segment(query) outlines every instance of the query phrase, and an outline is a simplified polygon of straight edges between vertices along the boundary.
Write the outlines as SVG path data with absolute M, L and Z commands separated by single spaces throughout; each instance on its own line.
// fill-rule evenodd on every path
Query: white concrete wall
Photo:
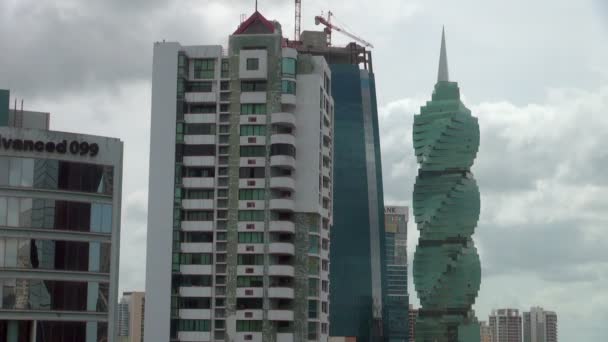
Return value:
M 239 77 L 242 79 L 267 79 L 268 69 L 268 52 L 265 50 L 240 50 L 239 69 Z M 258 59 L 259 63 L 258 62 L 259 68 L 256 70 L 247 70 L 247 59 L 252 58 Z
M 168 341 L 170 332 L 171 269 L 173 201 L 174 185 L 175 126 L 176 108 L 177 70 L 178 51 L 181 46 L 177 43 L 156 43 L 154 47 L 152 84 L 152 107 L 150 153 L 147 250 L 146 280 L 145 330 L 144 334 L 145 342 Z

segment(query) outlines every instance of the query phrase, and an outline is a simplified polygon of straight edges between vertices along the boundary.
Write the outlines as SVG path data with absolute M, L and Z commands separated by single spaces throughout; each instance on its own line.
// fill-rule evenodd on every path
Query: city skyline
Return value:
M 583 327 L 588 340 L 606 336 L 606 329 L 598 319 L 608 314 L 606 299 L 599 294 L 607 284 L 605 256 L 600 244 L 606 233 L 601 229 L 606 203 L 602 198 L 606 186 L 601 172 L 603 159 L 598 141 L 607 130 L 605 114 L 607 106 L 606 69 L 601 61 L 607 59 L 604 3 L 590 1 L 567 5 L 579 16 L 572 18 L 552 2 L 531 5 L 516 1 L 506 8 L 476 2 L 438 7 L 433 3 L 412 2 L 401 5 L 388 0 L 385 4 L 364 5 L 364 11 L 332 4 L 339 18 L 376 45 L 375 53 L 378 76 L 382 154 L 387 202 L 407 205 L 416 165 L 409 141 L 400 141 L 408 132 L 413 115 L 431 90 L 436 62 L 436 37 L 443 22 L 451 38 L 450 56 L 459 66 L 455 71 L 469 106 L 480 119 L 484 143 L 496 138 L 495 144 L 483 145 L 474 168 L 484 198 L 477 242 L 483 262 L 483 284 L 475 307 L 478 317 L 485 317 L 492 307 L 518 307 L 523 309 L 533 304 L 550 308 L 560 314 L 560 338 L 579 337 L 574 328 Z M 27 108 L 50 111 L 57 117 L 51 128 L 123 137 L 130 165 L 125 165 L 123 244 L 131 249 L 122 259 L 121 288 L 143 288 L 143 275 L 138 268 L 145 253 L 142 243 L 145 239 L 145 175 L 138 169 L 147 164 L 147 146 L 137 140 L 147 141 L 150 66 L 152 42 L 164 39 L 197 42 L 205 35 L 216 35 L 203 23 L 195 34 L 185 29 L 195 18 L 204 17 L 209 24 L 227 28 L 214 31 L 225 32 L 235 28 L 239 14 L 253 6 L 248 2 L 241 2 L 239 8 L 230 9 L 217 2 L 209 2 L 218 20 L 205 13 L 203 6 L 189 14 L 181 8 L 158 24 L 159 28 L 133 28 L 136 35 L 135 52 L 124 53 L 132 47 L 123 38 L 102 40 L 104 48 L 120 58 L 120 64 L 107 53 L 81 64 L 70 56 L 82 53 L 58 48 L 74 63 L 58 74 L 52 71 L 64 64 L 57 62 L 58 51 L 37 62 L 48 67 L 42 71 L 32 63 L 24 64 L 10 56 L 1 57 L 2 65 L 14 65 L 0 72 L 6 88 L 16 89 L 19 98 L 25 98 Z M 83 23 L 57 15 L 54 22 L 41 21 L 49 30 L 43 34 L 33 33 L 35 37 L 64 37 L 69 28 L 84 27 Z M 262 11 L 284 23 L 287 33 L 292 11 L 291 4 L 272 8 L 276 3 L 259 2 Z M 26 60 L 44 49 L 8 38 L 9 46 Z M 135 19 L 166 14 L 161 4 L 153 3 L 142 9 Z M 86 31 L 70 30 L 72 39 L 90 39 L 98 49 L 100 40 Z M 364 19 L 370 14 L 380 14 L 392 7 L 396 10 L 386 14 L 386 21 L 372 25 Z M 574 310 L 580 303 L 570 298 L 569 293 L 585 293 L 584 304 L 590 308 L 584 312 Z M 29 11 L 8 1 L 5 12 L 18 17 Z M 560 26 L 566 20 L 573 20 L 583 39 Z M 312 11 L 322 7 L 310 5 L 304 12 L 304 24 L 311 28 Z M 43 4 L 41 9 L 51 14 L 74 11 L 75 3 L 55 11 Z M 118 14 L 117 8 L 107 4 L 94 9 L 103 14 Z M 386 51 L 393 44 L 410 49 L 399 56 Z M 518 15 L 523 28 L 510 28 L 508 16 Z M 93 27 L 110 35 L 115 31 L 93 20 Z M 415 249 L 416 233 L 408 235 L 410 254 Z M 587 132 L 581 140 L 564 139 L 582 131 Z M 543 39 L 542 49 L 537 48 L 525 43 Z M 516 253 L 502 248 L 505 244 L 520 246 Z M 462 23 L 456 18 L 471 14 L 470 23 Z M 30 67 L 39 72 L 36 79 L 28 77 Z M 473 30 L 473 23 L 484 23 L 484 30 Z M 119 17 L 117 28 L 130 29 Z M 539 244 L 546 248 L 546 253 L 536 253 Z M 138 122 L 142 131 L 131 132 Z M 530 165 L 525 168 L 511 168 L 510 165 Z

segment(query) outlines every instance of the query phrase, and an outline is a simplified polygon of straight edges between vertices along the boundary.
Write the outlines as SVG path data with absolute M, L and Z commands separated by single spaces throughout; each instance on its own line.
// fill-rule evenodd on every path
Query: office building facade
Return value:
M 485 321 L 480 321 L 480 342 L 492 342 L 492 334 L 491 329 L 487 322 Z
M 49 130 L 49 114 L 19 110 L 9 110 L 5 105 L 7 101 L 0 101 L 3 105 L 0 111 L 4 125 L 0 129 L 0 340 L 9 342 L 32 341 L 78 341 L 91 342 L 114 341 L 117 297 L 121 203 L 122 143 L 117 139 Z
M 557 327 L 557 314 L 552 311 L 546 311 L 540 307 L 532 307 L 529 312 L 523 312 L 523 342 L 557 342 L 558 338 Z
M 344 47 L 328 46 L 325 32 L 304 31 L 301 36 L 301 42 L 297 43 L 299 51 L 324 57 L 331 69 L 333 85 L 332 90 L 335 106 L 334 141 L 334 210 L 331 240 L 331 255 L 332 271 L 330 275 L 330 336 L 354 336 L 359 341 L 384 341 L 388 327 L 386 316 L 386 265 L 382 174 L 375 81 L 371 52 L 353 42 Z
M 117 328 L 119 340 L 118 342 L 144 342 L 144 320 L 145 298 L 145 292 L 124 292 L 122 297 L 118 305 L 118 323 Z
M 416 338 L 416 323 L 418 315 L 418 309 L 414 309 L 412 305 L 410 303 L 409 308 L 408 314 L 409 334 L 409 342 L 414 342 L 416 341 L 415 336 Z
M 148 341 L 194 341 L 327 341 L 329 326 L 329 237 L 333 212 L 333 107 L 331 70 L 323 58 L 300 52 L 287 45 L 278 23 L 269 21 L 257 11 L 230 36 L 227 52 L 220 46 L 182 46 L 177 43 L 155 43 L 153 64 L 151 142 L 148 230 L 147 257 L 145 332 Z
M 492 337 L 491 342 L 522 342 L 522 318 L 518 309 L 503 309 L 493 310 L 489 318 L 489 324 Z
M 404 206 L 385 206 L 384 217 L 385 227 L 384 231 L 385 237 L 386 271 L 387 286 L 386 301 L 385 305 L 386 311 L 387 330 L 384 334 L 388 342 L 408 342 L 408 338 L 409 324 L 408 320 L 409 314 L 409 300 L 407 284 L 407 239 L 408 207 Z
M 414 118 L 413 133 L 413 143 L 417 160 L 420 166 L 414 189 L 413 200 L 413 211 L 420 237 L 414 256 L 413 271 L 414 283 L 421 303 L 416 330 L 416 339 L 421 342 L 478 341 L 480 332 L 479 324 L 472 309 L 480 287 L 481 277 L 480 260 L 472 238 L 480 214 L 480 194 L 471 169 L 479 147 L 479 126 L 477 120 L 461 101 L 458 83 L 449 81 L 445 33 L 442 37 L 438 79 L 432 97 Z

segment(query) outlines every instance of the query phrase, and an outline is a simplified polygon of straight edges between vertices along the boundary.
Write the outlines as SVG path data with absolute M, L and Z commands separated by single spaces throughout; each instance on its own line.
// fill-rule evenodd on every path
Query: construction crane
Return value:
M 295 26 L 294 41 L 298 41 L 300 40 L 301 26 L 301 0 L 295 0 Z
M 372 44 L 357 36 L 331 23 L 331 18 L 333 14 L 330 10 L 326 19 L 322 16 L 315 16 L 315 25 L 323 24 L 326 28 L 324 30 L 328 37 L 328 45 L 332 46 L 331 45 L 331 38 L 332 30 L 335 30 L 353 39 L 362 44 L 366 47 L 373 48 Z

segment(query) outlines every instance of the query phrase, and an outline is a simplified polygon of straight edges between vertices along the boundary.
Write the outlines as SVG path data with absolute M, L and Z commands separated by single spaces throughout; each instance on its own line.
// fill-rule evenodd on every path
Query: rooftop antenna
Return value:
M 255 12 L 258 12 L 258 0 L 255 0 Z

